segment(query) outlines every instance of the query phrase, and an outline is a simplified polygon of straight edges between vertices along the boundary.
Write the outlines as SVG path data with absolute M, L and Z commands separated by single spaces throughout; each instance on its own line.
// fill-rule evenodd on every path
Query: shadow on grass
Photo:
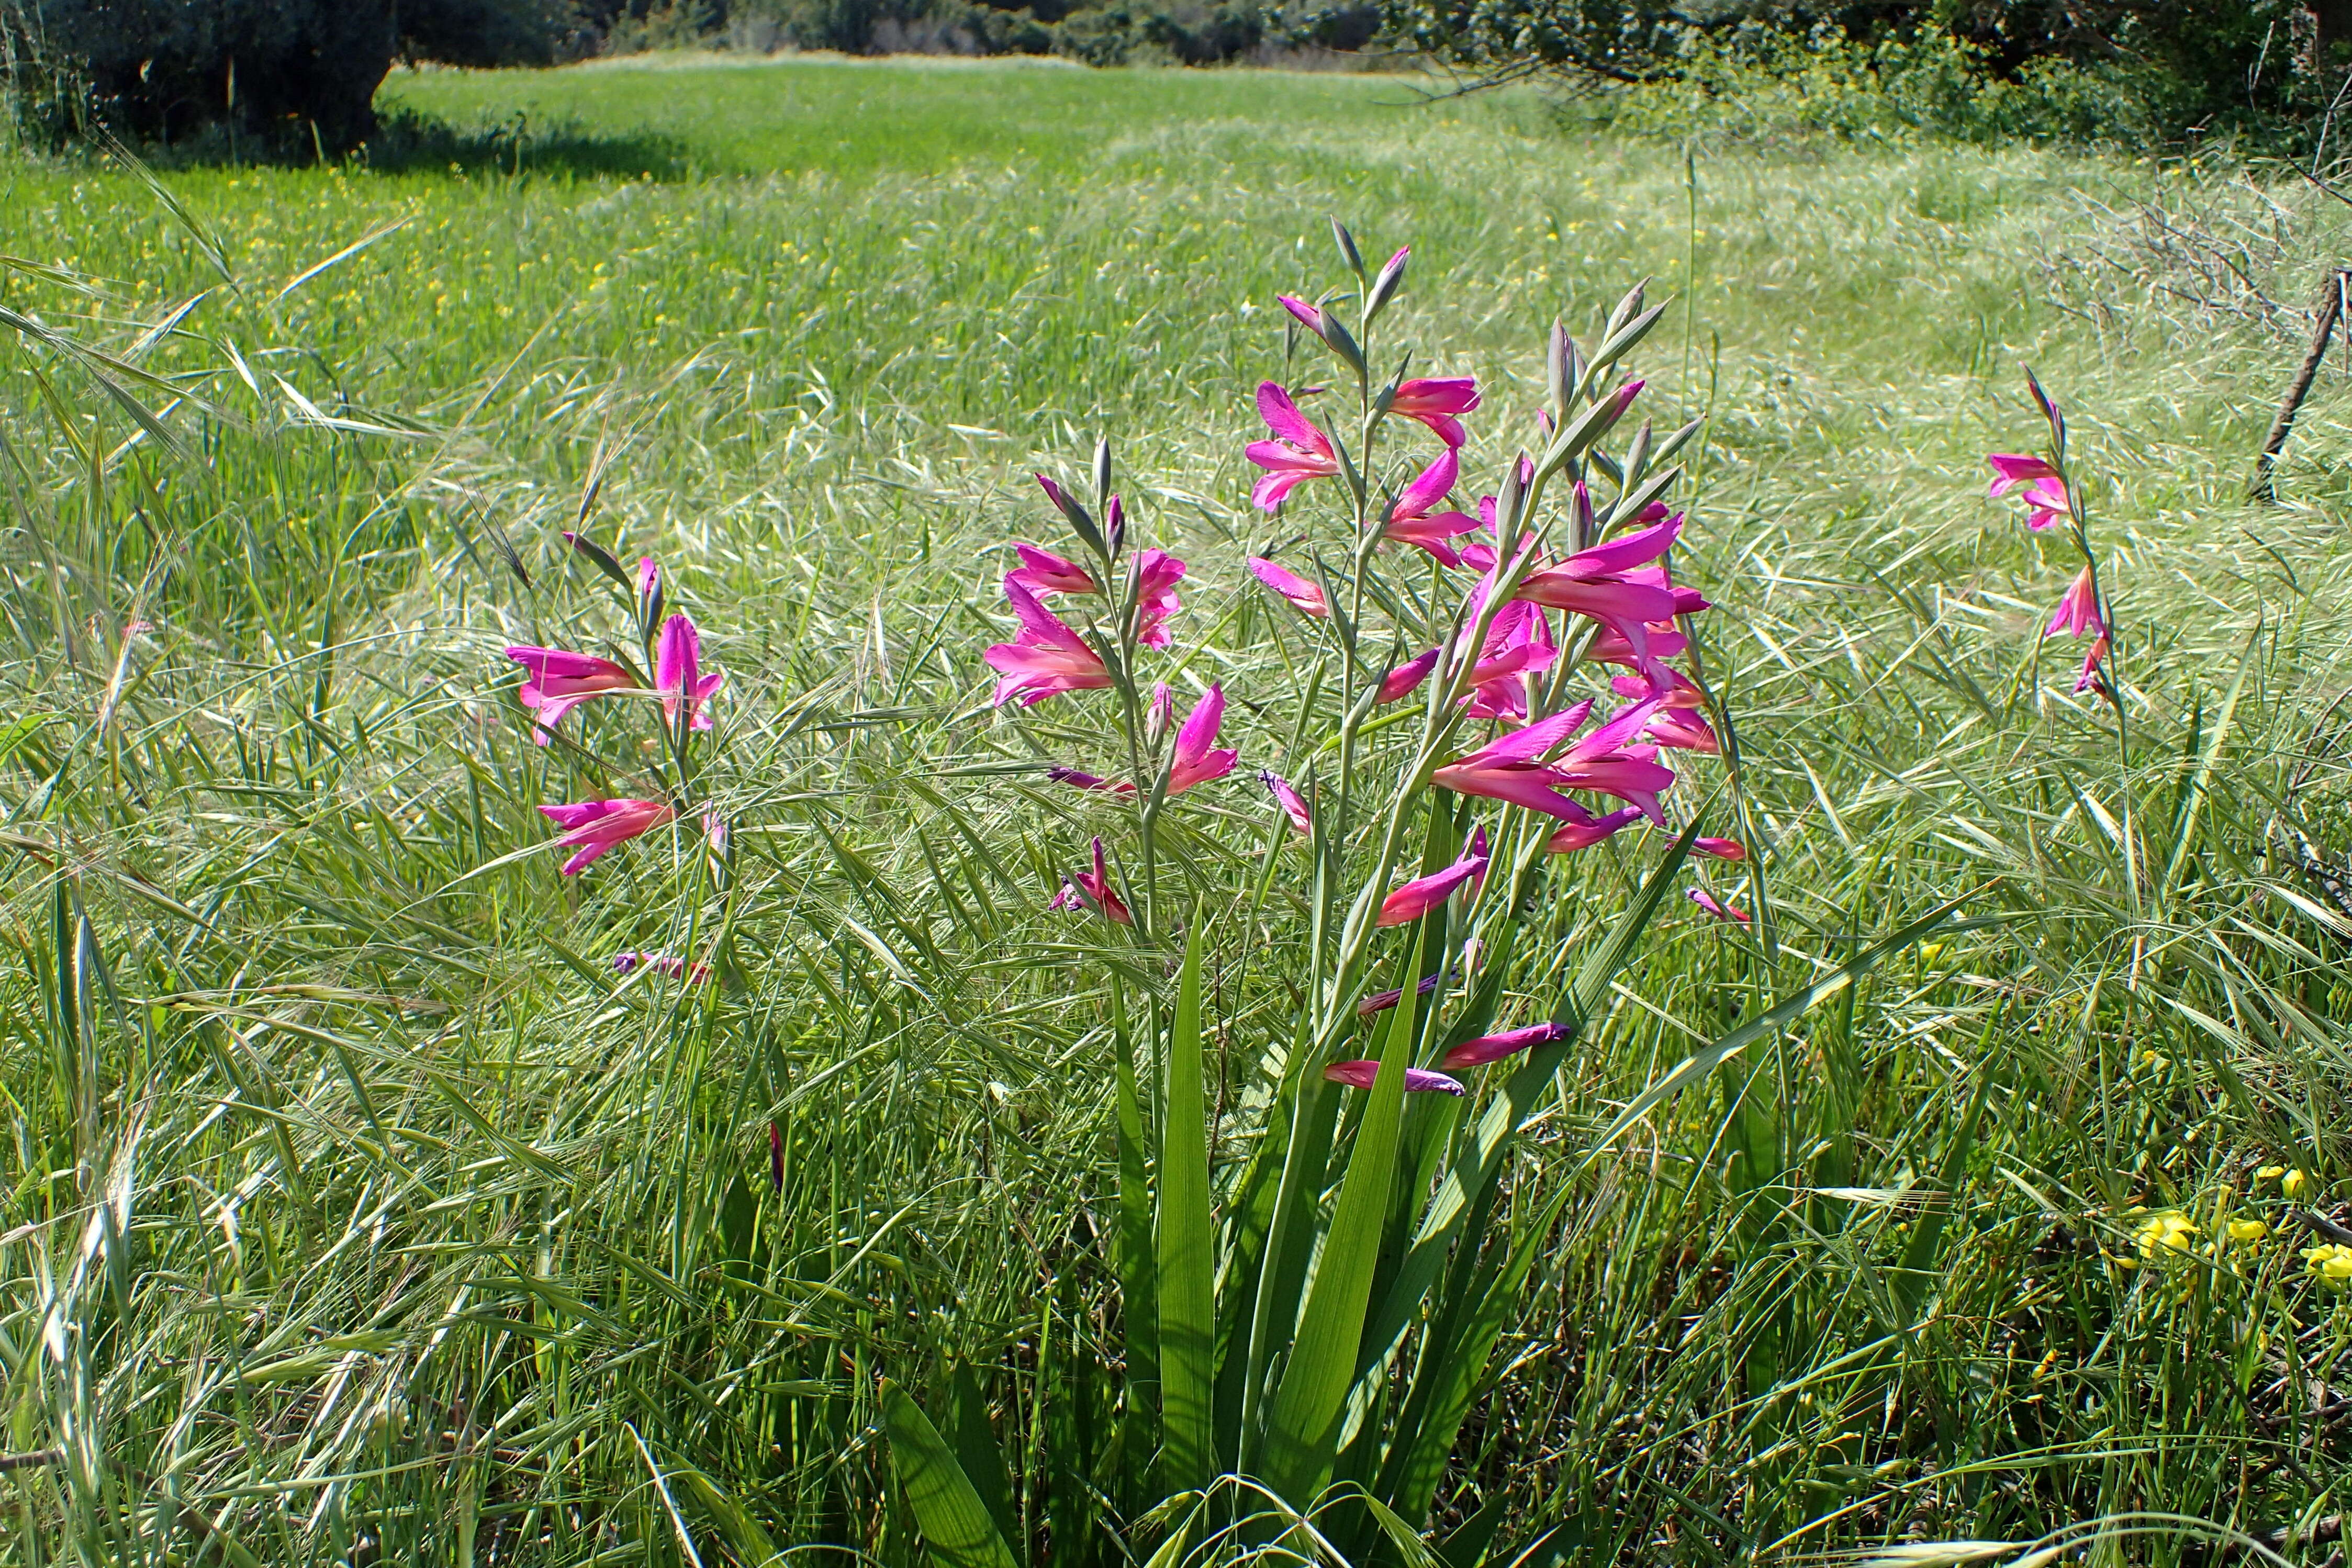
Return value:
M 461 126 L 404 108 L 385 112 L 362 151 L 367 166 L 378 172 L 529 174 L 560 177 L 684 180 L 693 175 L 685 143 L 675 138 L 646 132 L 617 133 L 593 131 L 571 120 L 539 121 L 521 110 L 499 121 Z

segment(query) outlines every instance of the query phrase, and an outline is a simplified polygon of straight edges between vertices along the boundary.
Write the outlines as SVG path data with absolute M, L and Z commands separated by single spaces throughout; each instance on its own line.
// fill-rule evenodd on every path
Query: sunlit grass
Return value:
M 10 1149 L 0 1304 L 9 1449 L 65 1456 L 0 1475 L 0 1561 L 556 1562 L 759 1558 L 753 1534 L 910 1556 L 871 1424 L 876 1373 L 931 1386 L 947 1354 L 979 1363 L 1009 1453 L 1071 1397 L 1055 1341 L 1109 1331 L 1097 1237 L 1113 1224 L 1105 975 L 1084 932 L 1038 910 L 1101 819 L 1020 764 L 1108 763 L 1101 729 L 1075 701 L 1000 726 L 982 711 L 1004 540 L 1052 538 L 1028 471 L 1075 470 L 1108 430 L 1149 534 L 1195 563 L 1180 637 L 1237 695 L 1289 679 L 1302 645 L 1244 584 L 1250 388 L 1287 369 L 1276 293 L 1329 280 L 1327 212 L 1416 256 L 1402 336 L 1490 389 L 1470 456 L 1489 474 L 1528 437 L 1552 316 L 1585 331 L 1633 277 L 1680 303 L 1638 362 L 1662 417 L 1710 416 L 1681 575 L 1721 605 L 1702 651 L 1738 721 L 1764 877 L 1715 881 L 1774 910 L 1773 945 L 1674 914 L 1571 1064 L 1517 1188 L 1580 1184 L 1462 1458 L 1456 1519 L 1507 1479 L 1569 1561 L 1710 1563 L 1925 1537 L 2026 1540 L 2080 1518 L 2151 1508 L 2273 1531 L 2343 1480 L 2329 1370 L 2347 1331 L 2262 1166 L 2308 1169 L 2321 1207 L 2345 1174 L 2340 910 L 2297 860 L 2341 843 L 2343 404 L 2322 384 L 2273 510 L 2240 499 L 2298 327 L 2253 321 L 2135 226 L 2134 200 L 2164 199 L 2224 243 L 2282 213 L 2287 247 L 2231 252 L 2252 288 L 2299 301 L 2345 228 L 2316 193 L 2027 151 L 1698 148 L 1613 140 L 1520 97 L 1417 106 L 1394 79 L 1006 66 L 690 61 L 523 76 L 402 76 L 385 101 L 455 126 L 459 166 L 183 170 L 163 176 L 221 258 L 128 174 L 31 163 L 7 170 L 0 250 L 100 284 L 0 271 L 0 302 L 187 381 L 222 416 L 175 414 L 191 461 L 141 445 L 89 474 L 134 428 L 72 365 L 12 334 L 0 468 L 9 535 L 5 1073 Z M 559 543 L 604 453 L 593 531 L 661 557 L 730 672 L 717 783 L 745 846 L 737 988 L 608 973 L 612 951 L 707 943 L 719 907 L 686 834 L 561 883 L 544 858 L 481 868 L 544 837 L 535 805 L 629 785 L 636 728 L 591 712 L 579 751 L 528 745 L 499 647 L 617 638 L 621 617 Z M 1981 452 L 2032 445 L 2021 359 L 2066 403 L 2115 573 L 2138 769 L 2122 786 L 2103 711 L 2032 639 L 2072 563 L 1982 493 Z M 1657 1072 L 1903 918 L 1973 889 L 1979 926 L 1723 1069 L 1588 1174 L 1585 1139 Z M 1290 1006 L 1278 889 L 1216 995 L 1233 1097 Z M 1255 883 L 1264 807 L 1236 782 L 1172 851 L 1199 887 Z M 2137 1207 L 2273 1226 L 2222 1262 L 2139 1251 Z M 1550 940 L 1569 963 L 1641 858 L 1578 862 Z M 417 426 L 406 440 L 302 427 L 277 377 L 332 416 Z M 1293 767 L 1288 732 L 1234 711 L 1244 766 Z M 182 336 L 134 351 L 141 327 L 201 293 Z M 304 269 L 395 220 L 406 226 L 280 297 Z M 1724 812 L 1721 770 L 1697 767 L 1683 798 Z

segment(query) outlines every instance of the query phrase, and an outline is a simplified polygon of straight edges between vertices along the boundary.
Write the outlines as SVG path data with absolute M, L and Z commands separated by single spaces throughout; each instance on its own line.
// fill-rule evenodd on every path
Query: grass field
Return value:
M 0 1097 L 9 1133 L 0 1235 L 1 1409 L 0 1563 L 763 1562 L 770 1549 L 916 1562 L 915 1523 L 877 1423 L 878 1374 L 996 1432 L 1024 1562 L 1144 1561 L 1152 1527 L 1072 1526 L 1060 1426 L 1112 1397 L 1074 1368 L 1117 1363 L 1118 1009 L 1167 989 L 1172 952 L 1119 946 L 1044 903 L 1122 808 L 1046 783 L 1042 765 L 1123 766 L 1084 697 L 992 719 L 980 649 L 1003 636 L 1006 540 L 1067 545 L 1029 473 L 1078 478 L 1107 431 L 1139 536 L 1189 559 L 1177 684 L 1225 683 L 1241 766 L 1167 826 L 1166 886 L 1213 910 L 1213 1193 L 1233 1202 L 1305 967 L 1305 901 L 1251 774 L 1312 761 L 1295 692 L 1318 646 L 1241 564 L 1298 531 L 1249 507 L 1255 384 L 1318 375 L 1274 298 L 1335 283 L 1326 214 L 1414 262 L 1385 340 L 1484 386 L 1464 483 L 1490 490 L 1544 397 L 1543 334 L 1556 315 L 1584 337 L 1633 281 L 1674 304 L 1630 363 L 1661 430 L 1701 414 L 1675 573 L 1714 599 L 1699 650 L 1739 739 L 1740 774 L 1699 757 L 1669 804 L 1750 839 L 1753 861 L 1689 874 L 1760 917 L 1734 930 L 1675 900 L 1563 1067 L 1508 1180 L 1508 1235 L 1565 1191 L 1438 1496 L 1452 1563 L 1777 1563 L 1932 1541 L 2024 1542 L 2080 1523 L 2082 1561 L 2217 1563 L 2255 1535 L 2296 1563 L 2327 1561 L 2348 1467 L 2339 1381 L 2352 1316 L 2302 1257 L 2351 1179 L 2345 784 L 2347 402 L 2327 367 L 2266 507 L 2245 501 L 2252 457 L 2309 326 L 2302 307 L 2352 224 L 2303 181 L 2024 150 L 1629 139 L 1527 94 L 1428 103 L 1403 79 L 971 63 L 666 58 L 542 73 L 399 75 L 373 165 L 127 171 L 23 160 L 0 173 L 5 616 Z M 655 553 L 730 678 L 702 786 L 736 826 L 723 887 L 682 828 L 559 878 L 538 805 L 635 793 L 634 722 L 591 710 L 573 747 L 530 745 L 503 646 L 618 647 L 625 617 L 562 541 L 596 475 L 591 531 L 626 559 Z M 1984 452 L 2038 449 L 2021 363 L 2062 401 L 2115 608 L 2127 731 L 2036 635 L 2076 563 L 1985 490 Z M 1591 1140 L 1646 1083 L 1914 917 L 1964 894 L 1966 921 L 1717 1066 L 1596 1160 Z M 1665 845 L 1654 832 L 1563 859 L 1510 991 L 1538 1016 Z M 720 982 L 611 970 L 615 951 L 725 948 Z M 185 449 L 173 455 L 38 321 L 89 346 Z M 2141 1248 L 2148 1215 L 2179 1211 L 2215 1253 Z

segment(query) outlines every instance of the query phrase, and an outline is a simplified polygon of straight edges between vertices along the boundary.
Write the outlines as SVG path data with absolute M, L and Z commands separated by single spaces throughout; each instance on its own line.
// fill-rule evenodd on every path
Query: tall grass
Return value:
M 2294 325 L 2222 308 L 2121 213 L 2194 205 L 2192 237 L 2277 219 L 2293 243 L 2237 258 L 2257 291 L 2293 305 L 2344 227 L 2316 192 L 2030 152 L 1716 151 L 1595 139 L 1525 100 L 1412 110 L 1382 80 L 787 64 L 404 80 L 398 101 L 457 120 L 534 104 L 499 172 L 189 170 L 163 179 L 21 162 L 5 174 L 6 619 L 6 1193 L 0 1294 L 7 1563 L 743 1561 L 821 1544 L 895 1563 L 919 1551 L 877 1432 L 879 1374 L 994 1432 L 1024 1545 L 1074 1561 L 1068 1479 L 1036 1472 L 1052 1425 L 1118 1414 L 1078 1347 L 1115 1348 L 1112 1008 L 1094 942 L 1043 907 L 1097 809 L 1041 784 L 1041 763 L 1108 762 L 1087 727 L 988 722 L 977 649 L 994 637 L 996 542 L 1036 535 L 1030 468 L 1076 474 L 1097 429 L 1117 431 L 1150 537 L 1202 563 L 1185 613 L 1198 675 L 1272 689 L 1299 651 L 1231 563 L 1266 542 L 1244 503 L 1248 390 L 1286 348 L 1273 296 L 1319 273 L 1324 213 L 1416 241 L 1416 288 L 1391 330 L 1486 383 L 1496 433 L 1540 401 L 1523 353 L 1555 312 L 1587 326 L 1629 273 L 1679 301 L 1636 363 L 1665 407 L 1711 416 L 1680 575 L 1718 602 L 1699 652 L 1733 713 L 1761 879 L 1712 884 L 1759 915 L 1750 934 L 1673 916 L 1567 1061 L 1507 1189 L 1518 1213 L 1568 1193 L 1441 1493 L 1449 1528 L 1506 1496 L 1509 1533 L 1566 1562 L 1776 1560 L 1913 1541 L 2012 1539 L 2140 1511 L 2308 1536 L 2342 1483 L 2336 1297 L 2305 1275 L 2289 1212 L 2334 1201 L 2344 1079 L 2341 408 L 2322 390 L 2267 510 L 2240 501 Z M 690 833 L 560 880 L 533 807 L 628 784 L 632 730 L 590 711 L 577 750 L 530 746 L 498 648 L 626 640 L 625 620 L 556 536 L 585 514 L 597 536 L 661 556 L 730 676 L 711 776 L 739 835 L 734 974 L 719 985 L 608 967 L 617 949 L 703 950 L 722 916 Z M 2072 564 L 1983 496 L 1980 454 L 2035 439 L 2020 358 L 2065 402 L 2129 662 L 2127 773 L 2102 708 L 2034 638 Z M 1591 1166 L 1592 1135 L 1676 1063 L 1912 914 L 1964 893 L 1978 925 L 1720 1063 Z M 1293 1004 L 1292 889 L 1283 879 L 1210 971 L 1212 1125 L 1233 1130 L 1248 1063 Z M 1176 874 L 1204 887 L 1257 877 L 1264 808 L 1234 785 L 1231 825 L 1171 845 Z M 2139 1208 L 2274 1226 L 2215 1263 L 2138 1247 Z M 583 142 L 688 148 L 646 180 L 532 162 L 543 115 Z M 2176 1525 L 2090 1538 L 2094 1562 L 2187 1561 L 2214 1538 Z M 1603 849 L 1567 875 L 1593 921 L 1622 905 L 1630 868 Z M 1302 770 L 1288 735 L 1234 712 L 1244 764 Z M 1220 1203 L 1248 1150 L 1220 1135 L 1210 1174 Z M 1564 964 L 1588 942 L 1581 914 L 1545 934 Z M 398 219 L 407 225 L 282 293 L 310 268 Z M 2312 1173 L 2291 1205 L 2263 1166 Z

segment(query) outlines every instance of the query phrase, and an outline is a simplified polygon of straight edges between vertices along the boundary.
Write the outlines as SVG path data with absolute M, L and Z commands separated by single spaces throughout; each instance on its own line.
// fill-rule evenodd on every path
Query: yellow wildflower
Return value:
M 2281 1188 L 2284 1194 L 2290 1198 L 2298 1196 L 2309 1181 L 2306 1173 L 2298 1168 L 2285 1171 L 2281 1179 Z
M 2201 1233 L 2186 1215 L 2177 1210 L 2168 1210 L 2150 1215 L 2135 1231 L 2142 1258 L 2156 1258 L 2165 1251 L 2188 1252 L 2192 1247 L 2192 1237 Z
M 2256 1170 L 2255 1176 L 2257 1180 L 2265 1180 L 2276 1178 L 2284 1175 L 2285 1167 L 2278 1165 L 2268 1165 Z
M 2322 1282 L 2331 1287 L 2340 1289 L 2352 1282 L 2352 1247 L 2336 1244 L 2326 1244 L 2306 1250 L 2303 1254 L 2309 1272 Z
M 2254 1243 L 2264 1239 L 2269 1233 L 2267 1225 L 2260 1220 L 2232 1218 L 2226 1223 L 2228 1237 L 2234 1242 Z

